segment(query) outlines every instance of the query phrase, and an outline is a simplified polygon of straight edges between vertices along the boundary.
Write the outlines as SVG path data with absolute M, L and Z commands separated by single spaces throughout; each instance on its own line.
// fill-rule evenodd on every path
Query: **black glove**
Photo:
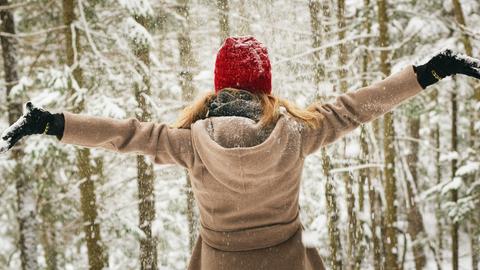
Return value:
M 64 122 L 65 122 L 63 114 L 52 114 L 44 109 L 35 107 L 31 102 L 26 102 L 26 112 L 11 126 L 2 133 L 0 143 L 0 153 L 7 151 L 15 145 L 19 140 L 25 136 L 36 134 L 56 135 L 59 140 L 62 138 L 64 129 Z
M 417 80 L 424 90 L 428 86 L 433 84 L 447 76 L 458 74 L 462 74 L 480 79 L 480 60 L 461 54 L 452 52 L 451 50 L 447 49 L 436 55 L 426 63 L 418 66 L 414 66 L 414 69 L 417 75 Z

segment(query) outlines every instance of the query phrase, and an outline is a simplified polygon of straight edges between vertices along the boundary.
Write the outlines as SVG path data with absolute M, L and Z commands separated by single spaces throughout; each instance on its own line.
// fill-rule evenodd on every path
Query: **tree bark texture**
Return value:
M 217 5 L 219 16 L 220 37 L 221 41 L 219 42 L 223 43 L 223 42 L 230 34 L 229 13 L 229 0 L 217 0 Z
M 419 146 L 417 141 L 415 141 L 410 143 L 410 153 L 407 157 L 408 166 L 412 177 L 412 181 L 406 180 L 407 194 L 407 214 L 408 226 L 407 230 L 412 240 L 412 249 L 414 257 L 415 267 L 417 270 L 425 268 L 426 262 L 426 257 L 421 240 L 425 232 L 423 222 L 423 217 L 417 205 L 416 194 L 418 179 L 418 164 Z M 417 114 L 409 117 L 409 136 L 414 139 L 419 140 L 420 138 L 420 118 Z
M 468 230 L 471 239 L 472 267 L 473 270 L 478 270 L 479 266 L 478 266 L 480 259 L 480 229 L 478 225 L 480 214 L 474 212 L 468 221 L 471 224 L 467 225 L 470 229 Z M 471 111 L 471 116 L 469 128 L 469 144 L 471 149 L 475 150 L 480 146 L 476 142 L 478 139 L 478 135 L 475 129 L 475 124 L 480 118 L 480 113 L 475 108 L 475 103 L 480 105 L 480 86 L 477 85 L 474 89 L 472 100 L 473 104 L 470 109 Z M 467 27 L 462 6 L 459 0 L 452 0 L 454 8 L 454 12 L 457 23 L 463 27 Z M 469 36 L 462 30 L 462 41 L 466 55 L 473 56 L 472 44 Z M 469 177 L 468 182 L 473 183 L 476 179 L 474 174 L 473 176 Z M 480 151 L 476 151 L 475 156 L 480 157 Z M 478 205 L 480 208 L 480 202 Z
M 89 268 L 94 270 L 101 269 L 107 266 L 107 257 L 102 244 L 100 229 L 100 224 L 97 219 L 97 206 L 95 190 L 95 184 L 93 180 L 95 174 L 101 174 L 101 172 L 95 172 L 91 164 L 90 151 L 88 148 L 76 148 L 76 156 L 78 175 L 81 182 L 79 186 L 80 190 L 81 209 L 83 217 L 83 225 L 87 247 L 88 259 Z M 63 0 L 63 20 L 66 27 L 65 32 L 66 63 L 71 69 L 73 79 L 75 82 L 69 81 L 69 89 L 72 94 L 75 94 L 74 82 L 80 89 L 83 85 L 83 75 L 81 67 L 77 65 L 79 60 L 74 57 L 80 57 L 81 53 L 80 39 L 79 34 L 73 26 L 75 19 L 75 0 Z M 80 102 L 74 104 L 72 109 L 74 113 L 79 113 L 83 111 L 84 107 L 84 101 L 80 99 Z
M 192 43 L 190 35 L 189 0 L 178 0 L 177 11 L 182 18 L 180 29 L 177 35 L 177 38 L 179 46 L 179 56 L 181 69 L 182 69 L 179 75 L 180 83 L 182 90 L 182 100 L 186 102 L 190 102 L 192 101 L 196 91 L 193 82 L 193 70 L 195 63 L 192 48 Z M 188 175 L 188 171 L 185 171 L 186 175 L 186 181 L 185 190 L 187 201 L 187 216 L 189 232 L 189 248 L 192 252 L 197 237 L 196 232 L 197 232 L 195 210 L 195 202 L 192 189 L 190 176 Z
M 385 250 L 386 254 L 385 269 L 389 269 L 393 270 L 398 269 L 398 264 L 397 260 L 398 254 L 398 249 L 396 231 L 397 210 L 396 207 L 396 188 L 395 165 L 395 157 L 396 155 L 394 147 L 395 134 L 393 112 L 385 113 L 383 120 L 384 130 L 383 144 L 384 152 L 384 185 L 386 201 L 385 222 Z M 377 0 L 379 29 L 379 47 L 386 47 L 390 46 L 388 29 L 387 0 Z M 388 76 L 390 73 L 389 52 L 383 49 L 380 53 L 380 67 L 384 76 Z
M 37 230 L 38 226 L 36 206 L 35 185 L 35 180 L 29 177 L 25 172 L 24 167 L 21 162 L 24 153 L 22 148 L 17 146 L 11 151 L 11 158 L 16 161 L 13 170 L 8 176 L 15 179 L 16 188 L 17 214 L 17 219 L 19 231 L 18 248 L 20 252 L 21 266 L 23 270 L 38 269 L 38 264 L 37 258 L 38 254 L 37 249 L 38 239 Z M 17 43 L 15 37 L 9 37 L 1 35 L 0 40 L 1 44 L 5 78 L 8 115 L 8 120 L 9 124 L 13 124 L 22 114 L 22 102 L 16 97 L 12 97 L 10 94 L 13 87 L 18 84 L 19 76 L 17 57 Z M 15 22 L 13 14 L 10 9 L 0 9 L 1 31 L 15 36 Z M 9 0 L 0 0 L 0 7 L 9 6 Z
M 154 184 L 155 176 L 152 163 L 146 161 L 145 156 L 137 155 L 137 180 L 139 204 L 139 226 L 144 234 L 144 238 L 140 239 L 140 262 L 142 270 L 148 270 L 157 269 L 157 240 L 152 234 L 152 224 L 155 218 L 155 207 Z M 139 40 L 134 40 L 134 46 L 133 51 L 138 60 L 136 69 L 142 78 L 142 82 L 136 82 L 134 86 L 135 96 L 139 109 L 136 115 L 137 119 L 142 122 L 147 122 L 152 120 L 151 113 L 146 98 L 151 95 L 150 70 L 150 60 L 149 56 L 150 50 L 150 45 Z M 149 17 L 135 16 L 135 21 L 148 30 Z
M 343 269 L 342 257 L 342 253 L 341 238 L 340 231 L 338 227 L 338 221 L 339 217 L 338 215 L 337 196 L 334 181 L 330 173 L 331 168 L 330 159 L 327 155 L 326 150 L 322 149 L 322 165 L 324 173 L 326 177 L 325 182 L 325 191 L 327 207 L 327 213 L 329 241 L 330 261 L 331 265 L 331 269 L 336 270 Z

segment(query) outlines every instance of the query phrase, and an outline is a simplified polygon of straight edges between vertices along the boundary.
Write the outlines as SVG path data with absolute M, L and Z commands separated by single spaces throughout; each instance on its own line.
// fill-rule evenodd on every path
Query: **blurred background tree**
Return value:
M 293 1 L 277 0 L 0 0 L 1 31 L 0 126 L 2 130 L 21 114 L 23 103 L 28 100 L 54 111 L 69 111 L 118 118 L 136 117 L 142 120 L 173 123 L 179 112 L 198 95 L 213 89 L 213 66 L 220 43 L 229 35 L 254 35 L 267 46 L 272 60 L 274 93 L 305 107 L 313 102 L 330 102 L 344 91 L 353 91 L 376 81 L 410 64 L 419 63 L 434 52 L 446 47 L 479 58 L 480 32 L 472 26 L 480 24 L 480 3 L 476 0 L 389 1 L 313 0 Z M 306 245 L 317 247 L 331 269 L 478 269 L 480 252 L 480 152 L 477 138 L 480 131 L 480 83 L 474 79 L 446 79 L 393 112 L 355 131 L 339 143 L 325 148 L 307 159 L 302 182 L 301 213 L 306 232 L 304 239 Z M 0 156 L 0 265 L 2 269 L 132 269 L 185 269 L 198 231 L 198 217 L 188 174 L 175 166 L 154 166 L 145 158 L 59 144 L 55 138 L 36 136 L 24 141 L 11 154 Z

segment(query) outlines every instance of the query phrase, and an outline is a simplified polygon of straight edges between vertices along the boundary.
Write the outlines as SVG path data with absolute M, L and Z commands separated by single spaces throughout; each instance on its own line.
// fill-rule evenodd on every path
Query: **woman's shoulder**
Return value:
M 304 121 L 296 117 L 287 111 L 284 107 L 280 107 L 280 116 L 279 120 L 283 117 L 287 127 L 293 130 L 301 133 L 306 131 L 306 130 L 310 129 L 309 125 Z

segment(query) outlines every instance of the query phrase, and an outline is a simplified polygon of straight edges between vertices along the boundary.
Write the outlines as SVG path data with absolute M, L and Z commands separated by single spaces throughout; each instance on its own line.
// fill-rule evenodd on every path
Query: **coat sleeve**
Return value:
M 89 147 L 98 147 L 122 153 L 131 153 L 150 156 L 154 158 L 155 163 L 164 164 L 177 164 L 187 168 L 191 167 L 193 163 L 193 149 L 191 141 L 191 134 L 189 129 L 182 129 L 170 128 L 166 124 L 149 122 L 141 122 L 134 118 L 123 120 L 119 120 L 111 118 L 82 115 L 64 112 L 65 122 L 65 127 L 63 136 L 61 140 L 63 143 Z
M 356 128 L 361 124 L 371 121 L 394 109 L 399 104 L 422 91 L 421 87 L 417 81 L 415 73 L 411 65 L 401 71 L 391 75 L 383 80 L 366 87 L 358 89 L 357 91 L 348 92 L 337 97 L 333 103 L 321 104 L 315 105 L 315 109 L 319 114 L 320 120 L 320 124 L 319 128 L 305 128 L 302 137 L 302 148 L 304 155 L 311 154 L 323 146 L 330 144 Z

